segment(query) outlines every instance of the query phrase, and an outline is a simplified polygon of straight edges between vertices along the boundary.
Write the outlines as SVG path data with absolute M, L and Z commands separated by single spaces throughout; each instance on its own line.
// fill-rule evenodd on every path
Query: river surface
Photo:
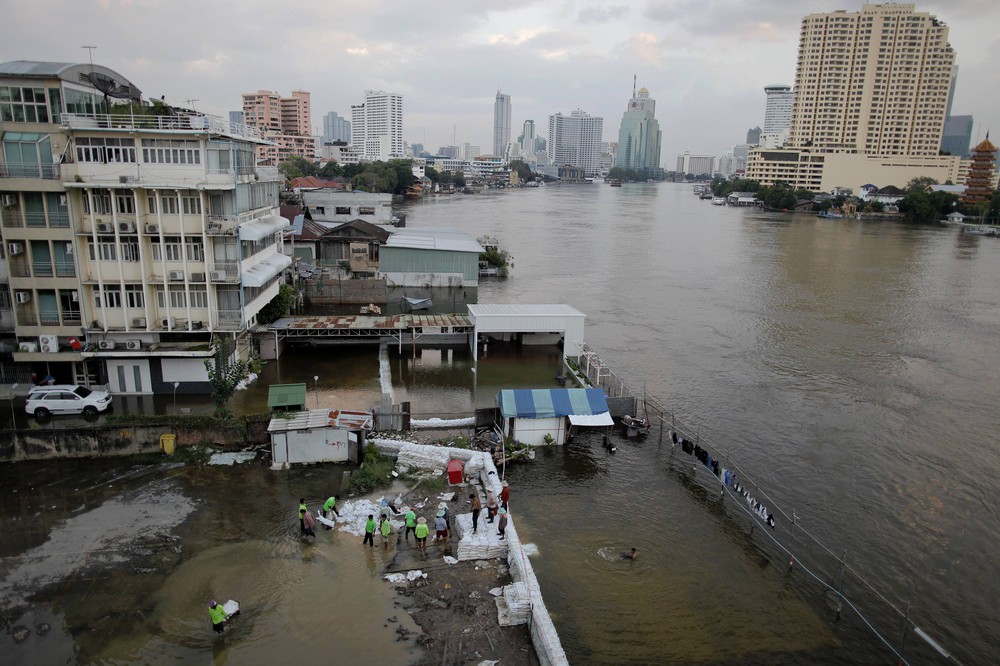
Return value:
M 511 279 L 483 283 L 478 294 L 482 303 L 568 303 L 587 314 L 586 339 L 629 385 L 656 397 L 739 465 L 780 508 L 833 553 L 798 538 L 792 544 L 803 565 L 836 586 L 842 554 L 856 573 L 845 575 L 844 591 L 891 644 L 917 663 L 937 657 L 912 630 L 902 639 L 903 618 L 860 584 L 858 574 L 916 623 L 964 663 L 992 663 L 992 637 L 1000 635 L 997 494 L 1000 489 L 1000 241 L 962 235 L 954 228 L 824 219 L 712 206 L 678 183 L 552 187 L 484 195 L 443 197 L 407 208 L 408 225 L 458 228 L 473 235 L 491 234 L 515 257 Z M 535 465 L 510 468 L 521 532 L 542 550 L 535 566 L 565 647 L 573 663 L 890 663 L 895 657 L 849 609 L 836 622 L 835 601 L 800 567 L 788 572 L 788 557 L 758 532 L 750 536 L 749 517 L 691 464 L 692 458 L 652 439 L 642 445 L 622 444 L 614 458 L 586 440 L 541 456 Z M 603 555 L 637 546 L 641 558 L 626 568 Z
M 994 663 L 992 638 L 1000 634 L 998 544 L 1000 344 L 1000 239 L 961 236 L 955 229 L 784 215 L 709 205 L 693 196 L 688 185 L 661 184 L 561 186 L 436 199 L 405 205 L 408 225 L 494 235 L 515 259 L 511 278 L 485 281 L 476 294 L 434 294 L 437 305 L 477 298 L 480 303 L 567 303 L 586 313 L 586 340 L 632 388 L 656 398 L 753 481 L 779 519 L 774 532 L 758 526 L 700 465 L 656 434 L 637 444 L 613 435 L 619 452 L 606 454 L 595 433 L 540 452 L 534 463 L 509 468 L 512 513 L 522 539 L 539 545 L 533 565 L 571 663 L 796 664 L 897 663 L 876 632 L 914 664 L 941 660 L 911 628 L 903 638 L 903 612 L 965 664 Z M 43 590 L 23 616 L 4 619 L 29 626 L 46 621 L 53 630 L 16 647 L 3 642 L 18 663 L 163 663 L 167 662 L 272 663 L 335 654 L 347 663 L 408 663 L 421 656 L 382 625 L 395 612 L 390 589 L 380 583 L 385 558 L 365 552 L 345 533 L 321 533 L 317 544 L 302 544 L 290 516 L 300 495 L 314 503 L 340 487 L 339 467 L 273 472 L 264 468 L 131 467 L 115 461 L 8 466 L 1 470 L 0 594 L 9 602 L 34 579 Z M 560 351 L 547 347 L 491 347 L 474 370 L 468 349 L 388 349 L 394 401 L 411 400 L 416 417 L 466 415 L 471 408 L 491 406 L 500 388 L 555 386 Z M 381 387 L 376 347 L 293 349 L 265 367 L 258 384 L 234 398 L 234 410 L 261 411 L 269 383 L 307 382 L 309 403 L 359 409 L 377 406 Z M 243 600 L 247 617 L 222 643 L 209 636 L 205 598 L 227 594 Z M 836 599 L 822 584 L 838 587 L 843 553 L 850 568 L 841 585 L 862 615 L 845 606 L 838 621 Z M 121 549 L 148 559 L 148 566 L 114 569 L 114 552 Z M 176 409 L 171 396 L 115 409 Z M 178 396 L 178 407 L 204 412 L 207 400 Z M 149 527 L 129 539 L 130 519 Z M 619 559 L 632 546 L 641 554 L 634 563 Z M 102 575 L 100 554 L 107 556 L 114 575 Z

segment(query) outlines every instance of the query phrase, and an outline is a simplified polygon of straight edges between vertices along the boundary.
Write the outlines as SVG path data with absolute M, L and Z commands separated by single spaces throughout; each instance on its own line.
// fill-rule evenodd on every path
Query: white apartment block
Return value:
M 282 230 L 288 225 L 278 214 L 278 177 L 256 169 L 255 148 L 266 141 L 262 132 L 215 117 L 198 115 L 156 115 L 152 108 L 109 110 L 102 93 L 92 85 L 89 65 L 20 61 L 0 64 L 0 113 L 3 148 L 0 155 L 3 248 L 7 254 L 16 364 L 52 372 L 60 383 L 108 384 L 114 393 L 142 394 L 171 392 L 176 381 L 182 393 L 210 393 L 205 366 L 213 336 L 227 336 L 244 355 L 249 347 L 249 331 L 262 307 L 277 294 L 283 271 L 292 261 L 282 253 Z M 140 92 L 116 71 L 94 65 L 100 86 L 112 82 L 118 92 L 138 105 Z M 32 101 L 6 104 L 11 98 Z
M 591 177 L 599 175 L 601 171 L 601 149 L 603 138 L 603 118 L 590 115 L 577 108 L 568 117 L 558 113 L 549 116 L 549 136 L 547 146 L 548 161 L 554 166 L 568 165 L 583 168 L 586 176 Z
M 351 144 L 361 152 L 362 159 L 370 161 L 386 161 L 391 159 L 404 157 L 403 126 L 403 95 L 381 91 L 365 90 L 365 103 L 351 106 Z
M 677 173 L 689 174 L 697 176 L 706 174 L 710 175 L 713 173 L 715 158 L 714 156 L 698 155 L 693 155 L 688 152 L 686 152 L 677 156 L 676 169 Z
M 794 94 L 789 86 L 781 84 L 774 84 L 764 87 L 766 98 L 764 124 L 761 133 L 777 133 L 788 129 L 791 123 L 794 98 Z

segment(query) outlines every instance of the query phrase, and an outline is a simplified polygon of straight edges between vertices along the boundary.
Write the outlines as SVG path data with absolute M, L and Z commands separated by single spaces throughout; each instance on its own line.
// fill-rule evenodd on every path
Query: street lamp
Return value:
M 314 390 L 316 401 L 316 406 L 319 407 L 318 388 L 318 384 L 319 376 L 314 376 Z
M 176 381 L 173 384 L 173 410 L 176 415 L 177 412 L 176 395 L 177 389 L 180 383 Z

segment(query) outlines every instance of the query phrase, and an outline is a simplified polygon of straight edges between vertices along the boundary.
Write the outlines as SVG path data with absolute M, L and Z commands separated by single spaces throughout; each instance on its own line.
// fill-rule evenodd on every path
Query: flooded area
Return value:
M 893 609 L 910 606 L 910 618 L 965 663 L 988 663 L 1000 622 L 993 603 L 1000 592 L 993 550 L 1000 534 L 993 498 L 1000 489 L 1000 420 L 995 401 L 1000 379 L 1000 240 L 962 237 L 954 229 L 783 215 L 708 205 L 680 184 L 622 186 L 567 186 L 440 199 L 406 206 L 408 225 L 495 235 L 516 261 L 511 279 L 484 281 L 477 293 L 482 303 L 567 303 L 586 313 L 586 340 L 638 392 L 656 396 L 759 481 L 769 496 L 834 553 L 813 553 L 801 538 L 801 562 L 796 567 L 718 493 L 688 456 L 652 437 L 638 445 L 613 434 L 619 451 L 610 456 L 593 435 L 539 453 L 533 463 L 509 467 L 512 512 L 521 538 L 540 548 L 533 564 L 570 663 L 789 664 L 898 663 L 892 651 L 852 612 L 837 619 L 834 602 L 818 581 L 836 582 L 841 554 L 856 573 L 846 584 L 877 628 L 898 648 L 903 622 Z M 391 589 L 379 580 L 383 554 L 367 554 L 345 533 L 321 533 L 315 545 L 299 542 L 294 511 L 299 495 L 315 501 L 338 489 L 343 469 L 331 466 L 277 473 L 261 468 L 134 467 L 100 461 L 0 466 L 0 597 L 27 602 L 11 625 L 51 627 L 6 650 L 21 662 L 148 663 L 213 658 L 216 664 L 294 661 L 329 652 L 349 662 L 411 663 L 421 656 L 383 620 L 398 613 Z M 494 349 L 474 369 L 468 347 L 388 351 L 395 402 L 411 401 L 416 418 L 453 417 L 493 404 L 500 388 L 555 387 L 560 351 L 549 347 Z M 239 411 L 263 411 L 268 383 L 306 382 L 308 403 L 362 410 L 378 404 L 381 382 L 377 347 L 297 348 L 266 366 L 259 383 L 233 400 Z M 248 611 L 219 642 L 209 634 L 207 599 L 238 598 Z M 912 664 L 933 662 L 936 655 L 911 631 L 904 652 Z M 861 578 L 874 584 L 889 603 L 864 591 Z M 159 396 L 153 408 L 171 411 L 171 396 Z M 634 563 L 619 559 L 632 546 L 641 554 Z M 178 396 L 178 404 L 197 409 L 200 402 Z

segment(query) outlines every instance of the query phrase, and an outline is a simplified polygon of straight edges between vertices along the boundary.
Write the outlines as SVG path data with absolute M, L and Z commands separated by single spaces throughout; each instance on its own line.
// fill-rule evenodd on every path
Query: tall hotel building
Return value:
M 315 141 L 311 132 L 311 96 L 309 92 L 300 90 L 292 91 L 291 97 L 283 97 L 269 90 L 260 90 L 255 93 L 243 94 L 243 116 L 246 124 L 263 132 L 269 140 L 266 144 L 259 146 L 257 152 L 257 158 L 264 164 L 275 166 L 293 156 L 301 157 L 311 160 L 315 158 Z
M 842 11 L 808 15 L 802 20 L 788 146 L 783 150 L 754 149 L 748 157 L 747 177 L 767 184 L 780 181 L 815 191 L 827 191 L 837 186 L 859 187 L 863 183 L 903 185 L 915 176 L 931 176 L 942 182 L 959 177 L 959 159 L 939 156 L 955 54 L 948 41 L 948 27 L 929 13 L 916 12 L 913 4 L 865 4 L 859 13 Z
M 660 168 L 660 155 L 662 134 L 655 116 L 655 100 L 650 98 L 648 90 L 644 87 L 634 93 L 623 115 L 619 131 L 616 160 L 616 165 L 625 169 L 635 170 L 647 176 Z
M 507 151 L 507 147 L 510 142 L 511 134 L 511 105 L 510 96 L 502 93 L 499 90 L 496 95 L 494 111 L 493 155 L 499 157 L 504 157 Z
M 283 253 L 282 231 L 289 225 L 278 214 L 279 175 L 256 168 L 254 148 L 267 143 L 262 132 L 221 118 L 164 107 L 143 106 L 140 91 L 121 74 L 100 65 L 17 61 L 0 64 L 0 217 L 3 257 L 0 261 L 0 334 L 16 351 L 2 362 L 7 378 L 25 383 L 32 373 L 54 375 L 58 383 L 107 384 L 115 394 L 210 393 L 205 364 L 213 339 L 228 337 L 243 356 L 251 348 L 249 333 L 261 308 L 274 298 L 290 258 Z
M 568 117 L 558 113 L 549 116 L 549 136 L 547 146 L 549 163 L 555 167 L 567 165 L 582 168 L 587 177 L 599 176 L 603 136 L 603 118 L 590 115 L 577 108 Z
M 365 90 L 365 103 L 351 106 L 351 144 L 364 160 L 373 161 L 385 161 L 389 159 L 404 157 L 403 132 L 403 95 L 381 91 Z

